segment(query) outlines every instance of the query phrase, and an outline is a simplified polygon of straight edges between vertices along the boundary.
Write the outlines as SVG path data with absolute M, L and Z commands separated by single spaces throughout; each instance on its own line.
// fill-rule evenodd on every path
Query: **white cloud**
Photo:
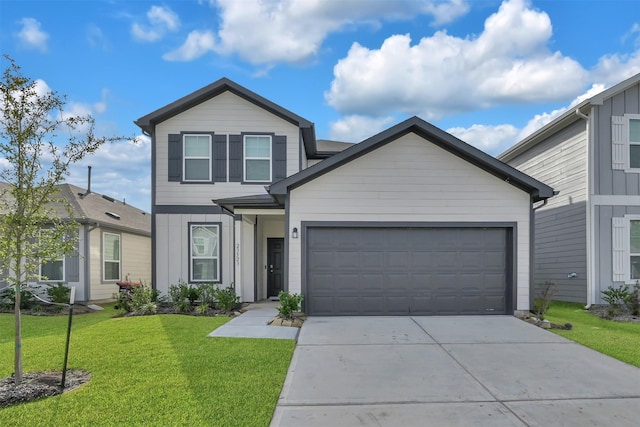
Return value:
M 329 105 L 346 114 L 360 114 L 378 116 L 398 111 L 435 120 L 449 114 L 509 103 L 562 100 L 580 93 L 586 84 L 587 72 L 575 61 L 557 52 L 550 52 L 547 47 L 552 33 L 551 21 L 546 13 L 531 9 L 525 0 L 504 0 L 498 11 L 485 20 L 484 31 L 476 38 L 461 38 L 452 36 L 444 31 L 439 31 L 413 45 L 410 35 L 393 35 L 386 39 L 379 49 L 370 49 L 354 42 L 346 57 L 334 66 L 334 79 L 325 97 Z
M 47 43 L 50 35 L 41 29 L 41 23 L 33 18 L 23 18 L 18 22 L 23 26 L 17 34 L 17 36 L 23 46 L 27 48 L 31 48 L 39 50 L 42 52 L 47 52 Z
M 92 191 L 111 196 L 119 200 L 125 199 L 127 203 L 150 212 L 151 141 L 149 137 L 140 134 L 135 140 L 103 145 L 94 153 L 72 166 L 68 182 L 83 188 L 87 186 L 87 166 L 92 166 Z
M 330 123 L 330 139 L 345 142 L 359 142 L 376 134 L 383 130 L 393 121 L 393 117 L 373 118 L 356 115 L 351 115 L 337 121 Z
M 202 56 L 215 49 L 215 37 L 213 33 L 209 31 L 202 32 L 195 30 L 190 32 L 184 44 L 177 49 L 163 55 L 163 59 L 170 61 L 190 61 Z
M 164 6 L 152 6 L 147 12 L 148 25 L 140 24 L 136 22 L 132 24 L 131 31 L 132 36 L 137 40 L 143 42 L 154 42 L 160 40 L 168 30 L 174 32 L 180 28 L 180 17 L 168 7 Z
M 513 144 L 519 130 L 514 126 L 507 124 L 492 126 L 475 124 L 468 128 L 456 127 L 447 129 L 447 132 L 455 136 L 465 142 L 481 150 L 491 154 L 496 154 L 501 152 Z
M 109 50 L 110 46 L 107 38 L 101 28 L 94 24 L 88 24 L 86 31 L 86 39 L 88 44 L 93 47 L 98 47 L 105 51 Z
M 219 11 L 221 22 L 217 37 L 219 44 L 215 46 L 217 52 L 223 54 L 237 54 L 245 60 L 254 64 L 272 64 L 280 62 L 295 63 L 306 63 L 318 54 L 326 37 L 331 33 L 343 30 L 360 25 L 377 26 L 380 20 L 396 21 L 413 19 L 417 15 L 432 15 L 436 25 L 452 21 L 468 11 L 468 6 L 464 0 L 398 0 L 391 2 L 387 0 L 369 0 L 364 8 L 362 0 L 322 1 L 296 0 L 276 0 L 254 1 L 223 0 L 203 2 L 199 3 L 215 4 Z

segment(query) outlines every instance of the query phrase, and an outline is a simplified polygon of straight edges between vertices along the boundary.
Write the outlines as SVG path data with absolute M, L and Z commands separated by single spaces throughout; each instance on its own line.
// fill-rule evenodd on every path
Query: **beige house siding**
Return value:
M 299 155 L 300 136 L 298 126 L 276 116 L 246 100 L 229 92 L 225 92 L 157 125 L 155 135 L 156 165 L 156 195 L 155 204 L 160 205 L 201 205 L 209 203 L 213 197 L 222 198 L 265 193 L 264 184 L 250 185 L 234 182 L 217 183 L 209 185 L 203 184 L 191 184 L 187 185 L 168 181 L 168 135 L 191 131 L 210 132 L 223 135 L 238 134 L 245 132 L 258 132 L 273 133 L 287 136 L 287 176 L 298 172 L 300 162 Z
M 529 310 L 529 235 L 530 195 L 412 133 L 396 140 L 319 177 L 291 191 L 290 195 L 289 228 L 301 228 L 301 221 L 438 222 L 517 222 L 517 259 L 515 265 L 517 273 L 517 295 L 516 310 Z M 304 240 L 289 238 L 289 292 L 301 292 L 302 287 L 301 246 Z
M 123 261 L 122 270 L 122 275 L 123 279 L 129 277 L 131 281 L 137 282 L 139 281 L 151 286 L 151 241 L 150 237 L 124 233 L 122 235 L 122 257 Z

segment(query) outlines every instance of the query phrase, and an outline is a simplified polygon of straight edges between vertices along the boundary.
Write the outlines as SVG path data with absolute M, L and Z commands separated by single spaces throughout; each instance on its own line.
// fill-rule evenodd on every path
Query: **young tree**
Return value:
M 87 155 L 94 152 L 104 143 L 125 140 L 125 137 L 99 137 L 94 134 L 94 119 L 90 116 L 77 116 L 64 113 L 65 98 L 49 90 L 43 83 L 24 76 L 20 68 L 12 59 L 5 55 L 5 59 L 9 62 L 0 82 L 0 179 L 3 183 L 0 187 L 0 262 L 9 273 L 6 281 L 10 283 L 15 292 L 15 384 L 22 382 L 21 294 L 29 280 L 41 280 L 40 263 L 52 262 L 73 251 L 78 237 L 78 226 L 75 222 L 72 207 L 58 195 L 58 187 L 69 173 L 70 166 Z

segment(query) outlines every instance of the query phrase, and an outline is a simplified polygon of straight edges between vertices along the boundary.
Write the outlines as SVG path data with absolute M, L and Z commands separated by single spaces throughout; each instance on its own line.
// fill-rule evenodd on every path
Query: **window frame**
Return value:
M 102 234 L 102 258 L 101 262 L 102 270 L 102 281 L 110 283 L 117 282 L 122 280 L 122 238 L 121 234 L 112 232 L 104 231 Z M 119 243 L 118 247 L 119 251 L 119 260 L 107 260 L 106 257 L 107 252 L 106 249 L 106 236 L 108 235 L 117 237 Z M 112 263 L 117 262 L 118 264 L 118 277 L 115 279 L 110 279 L 106 278 L 106 270 L 105 266 L 108 261 Z
M 640 122 L 640 114 L 624 114 L 625 124 L 625 141 L 627 145 L 628 165 L 628 170 L 636 172 L 640 172 L 640 165 L 635 167 L 631 165 L 631 147 L 636 146 L 640 147 L 640 141 L 631 141 L 631 122 L 636 121 Z
M 222 239 L 222 222 L 188 222 L 188 252 L 189 264 L 188 269 L 189 279 L 189 283 L 222 283 L 222 253 L 221 249 Z M 216 229 L 216 234 L 217 238 L 216 245 L 216 255 L 212 256 L 194 256 L 193 249 L 194 240 L 193 229 L 198 227 L 211 227 Z M 199 259 L 207 259 L 218 260 L 214 272 L 214 277 L 212 280 L 206 279 L 194 279 L 194 260 Z
M 64 254 L 59 258 L 55 259 L 50 262 L 43 261 L 41 258 L 39 259 L 38 274 L 38 281 L 42 283 L 52 283 L 65 282 L 66 278 L 66 269 L 65 256 Z M 62 262 L 62 279 L 52 279 L 47 276 L 47 280 L 43 279 L 42 268 L 43 264 L 54 263 L 58 262 Z M 47 231 L 46 227 L 45 229 L 40 230 L 38 234 L 41 235 L 42 233 Z
M 209 133 L 195 133 L 191 132 L 182 134 L 182 181 L 189 183 L 208 182 L 212 182 L 213 178 L 212 166 L 213 158 L 213 144 L 212 146 L 213 136 Z M 208 138 L 209 156 L 186 156 L 187 137 L 204 137 Z M 208 179 L 187 179 L 187 160 L 208 160 L 208 166 L 207 171 L 208 175 Z
M 243 152 L 243 182 L 252 183 L 268 183 L 272 182 L 273 178 L 273 134 L 243 134 L 242 144 Z M 267 180 L 253 180 L 247 178 L 247 170 L 248 172 L 247 161 L 250 160 L 267 160 L 267 157 L 263 157 L 247 156 L 247 138 L 268 138 L 269 154 L 268 158 L 269 162 L 269 176 Z

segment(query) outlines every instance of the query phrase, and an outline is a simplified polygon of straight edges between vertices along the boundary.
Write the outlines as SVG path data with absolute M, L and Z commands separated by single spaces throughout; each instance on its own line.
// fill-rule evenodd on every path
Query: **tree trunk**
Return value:
M 14 376 L 16 386 L 21 383 L 23 378 L 22 372 L 22 368 L 21 327 L 21 312 L 20 308 L 21 302 L 21 295 L 22 285 L 16 285 L 15 298 L 15 368 Z

